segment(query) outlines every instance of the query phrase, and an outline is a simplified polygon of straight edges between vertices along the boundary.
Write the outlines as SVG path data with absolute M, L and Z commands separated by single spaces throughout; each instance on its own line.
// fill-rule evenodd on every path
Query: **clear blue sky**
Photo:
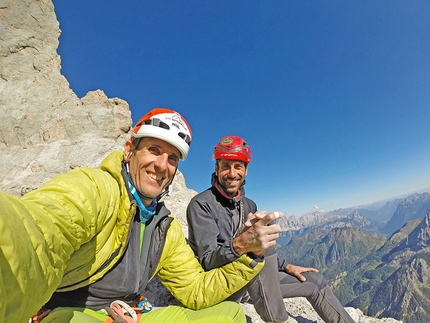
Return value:
M 129 103 L 134 123 L 152 107 L 169 107 L 178 111 L 188 120 L 193 131 L 193 142 L 188 159 L 179 166 L 186 179 L 187 187 L 200 192 L 209 186 L 214 163 L 211 159 L 213 147 L 223 135 L 244 136 L 254 152 L 246 183 L 247 195 L 255 200 L 261 210 L 282 211 L 288 215 L 300 215 L 312 211 L 315 204 L 326 210 L 354 206 L 425 189 L 430 185 L 430 1 L 277 1 L 113 1 L 53 0 L 61 31 L 59 51 L 62 61 L 62 72 L 77 95 L 82 98 L 88 91 L 102 89 L 110 98 L 119 97 Z

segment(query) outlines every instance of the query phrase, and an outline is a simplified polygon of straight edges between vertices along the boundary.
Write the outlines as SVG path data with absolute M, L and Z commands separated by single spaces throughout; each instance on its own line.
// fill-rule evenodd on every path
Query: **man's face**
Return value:
M 129 172 L 131 180 L 136 189 L 142 194 L 152 199 L 156 198 L 168 185 L 171 181 L 177 169 L 180 157 L 180 151 L 170 144 L 160 139 L 145 137 L 140 140 L 138 147 L 134 147 L 130 139 L 126 142 L 124 150 L 124 158 L 129 164 Z M 152 200 L 141 200 L 146 206 L 150 205 Z
M 222 159 L 218 159 L 215 164 L 215 172 L 217 176 L 219 184 L 223 187 L 226 193 L 230 196 L 235 197 L 239 189 L 244 181 L 247 174 L 247 168 L 245 162 L 237 160 Z

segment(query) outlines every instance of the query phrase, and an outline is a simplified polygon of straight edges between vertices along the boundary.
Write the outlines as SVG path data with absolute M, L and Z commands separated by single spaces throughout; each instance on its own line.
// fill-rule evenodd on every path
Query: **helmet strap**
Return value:
M 167 186 L 165 190 L 157 196 L 156 200 L 162 202 L 165 196 L 170 196 L 172 192 L 172 184 L 177 172 L 177 168 L 176 168 L 173 176 L 170 182 Z

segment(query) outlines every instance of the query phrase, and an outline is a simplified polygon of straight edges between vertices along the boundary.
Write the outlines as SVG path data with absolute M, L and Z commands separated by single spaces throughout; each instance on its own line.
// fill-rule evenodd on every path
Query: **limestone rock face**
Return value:
M 71 89 L 68 82 L 60 72 L 60 56 L 56 53 L 60 31 L 52 2 L 45 0 L 33 1 L 29 0 L 21 1 L 6 0 L 2 2 L 0 10 L 0 83 L 0 165 L 0 188 L 7 193 L 19 195 L 37 187 L 57 174 L 78 166 L 96 166 L 111 151 L 122 147 L 131 127 L 131 114 L 127 103 L 119 98 L 108 99 L 102 91 L 90 92 L 80 100 Z
M 165 198 L 165 203 L 168 208 L 175 217 L 177 217 L 182 225 L 183 231 L 186 237 L 188 237 L 188 226 L 186 218 L 186 209 L 191 198 L 197 194 L 197 192 L 193 190 L 186 187 L 185 179 L 182 173 L 178 170 L 172 185 L 172 191 L 170 195 Z
M 39 186 L 56 175 L 81 166 L 96 167 L 110 151 L 117 149 L 122 149 L 124 142 L 129 138 L 131 126 L 131 115 L 127 102 L 117 98 L 107 98 L 103 91 L 99 90 L 87 93 L 85 97 L 79 99 L 71 89 L 68 82 L 60 72 L 61 62 L 57 50 L 60 31 L 52 2 L 48 0 L 2 0 L 0 8 L 0 190 L 19 196 Z M 172 194 L 165 199 L 167 205 L 183 225 L 184 233 L 187 233 L 185 214 L 186 206 L 196 192 L 187 188 L 182 173 L 178 172 L 173 185 Z M 292 315 L 291 322 L 322 322 L 310 307 L 306 300 L 286 300 L 287 309 Z M 176 303 L 160 283 L 154 280 L 148 291 L 148 298 L 158 306 Z M 243 307 L 250 322 L 261 322 L 251 305 L 245 303 Z M 351 309 L 357 322 L 396 322 L 379 320 L 362 316 L 358 311 Z

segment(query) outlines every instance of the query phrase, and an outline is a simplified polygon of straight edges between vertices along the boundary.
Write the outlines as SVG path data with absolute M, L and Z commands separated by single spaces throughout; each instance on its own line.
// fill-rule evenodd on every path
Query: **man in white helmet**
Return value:
M 250 252 L 248 243 L 248 220 L 259 214 L 255 202 L 245 196 L 245 179 L 252 156 L 251 149 L 244 139 L 236 136 L 226 136 L 215 146 L 212 157 L 215 161 L 215 171 L 212 175 L 212 183 L 211 187 L 193 197 L 187 209 L 187 217 L 189 233 L 189 243 L 205 269 L 209 270 L 233 263 L 245 253 Z M 286 322 L 288 318 L 283 299 L 291 297 L 306 297 L 313 307 L 326 323 L 355 323 L 333 293 L 322 275 L 315 268 L 307 268 L 290 264 L 282 259 L 278 259 L 276 251 L 273 247 L 265 250 L 265 265 L 259 274 L 248 284 L 228 299 L 241 302 L 250 298 L 257 312 L 265 322 Z
M 180 160 L 186 159 L 191 141 L 191 131 L 185 119 L 175 111 L 158 107 L 145 115 L 133 129 L 132 136 L 125 144 L 123 151 L 115 151 L 108 155 L 99 168 L 79 168 L 58 176 L 37 189 L 20 198 L 0 193 L 0 318 L 0 322 L 23 322 L 36 312 L 29 322 L 154 322 L 193 322 L 198 319 L 207 322 L 246 322 L 241 308 L 234 302 L 220 302 L 241 288 L 259 272 L 264 263 L 245 254 L 231 264 L 205 272 L 187 244 L 178 220 L 173 217 L 160 199 L 166 192 L 174 177 Z M 148 283 L 155 275 L 185 307 L 173 306 L 151 310 L 151 304 L 141 295 Z M 254 228 L 261 228 L 259 237 L 252 235 L 248 242 L 256 253 L 264 253 L 268 241 L 276 239 L 279 228 L 266 226 L 273 220 L 273 214 L 254 222 Z

